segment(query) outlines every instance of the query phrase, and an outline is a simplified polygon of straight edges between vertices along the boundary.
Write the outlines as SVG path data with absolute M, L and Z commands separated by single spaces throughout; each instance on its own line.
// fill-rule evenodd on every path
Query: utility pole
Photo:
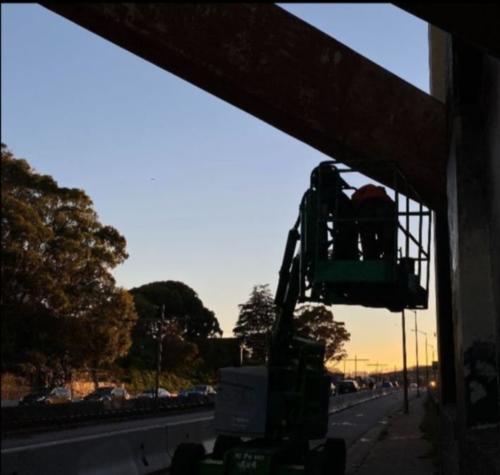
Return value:
M 165 306 L 163 303 L 161 306 L 161 313 L 159 321 L 157 321 L 157 330 L 156 334 L 157 342 L 157 365 L 155 387 L 155 402 L 158 403 L 159 391 L 159 383 L 161 371 L 162 359 L 162 347 L 164 327 L 165 317 Z
M 355 359 L 345 359 L 344 362 L 347 361 L 352 362 L 353 360 L 354 364 L 354 378 L 358 377 L 357 376 L 357 362 L 360 361 L 370 361 L 369 359 L 363 358 L 358 358 L 356 354 L 354 358 Z
M 427 332 L 419 331 L 419 333 L 423 334 L 425 337 L 425 365 L 426 363 L 425 371 L 426 385 L 428 388 L 429 384 L 429 376 L 428 357 L 428 347 L 427 349 L 428 345 L 429 347 L 427 338 L 428 336 Z
M 408 383 L 407 366 L 406 343 L 405 315 L 405 312 L 403 308 L 402 313 L 402 335 L 403 357 L 403 368 L 404 390 L 404 413 L 407 414 L 409 413 L 408 392 Z
M 416 340 L 415 339 L 416 353 L 416 373 L 417 393 L 417 397 L 420 397 L 420 387 L 419 389 L 420 383 L 419 375 L 418 348 L 418 338 L 417 317 L 417 313 L 418 312 L 414 311 L 415 321 L 415 327 L 413 331 L 415 332 L 415 336 Z

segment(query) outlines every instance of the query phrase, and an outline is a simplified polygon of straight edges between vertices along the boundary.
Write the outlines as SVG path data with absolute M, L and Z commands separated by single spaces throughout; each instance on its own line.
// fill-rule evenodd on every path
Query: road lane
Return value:
M 346 439 L 347 453 L 346 475 L 355 475 L 375 444 L 384 434 L 385 429 L 390 422 L 392 416 L 403 411 L 403 391 L 398 391 L 384 397 L 367 402 L 332 415 L 329 422 L 329 437 L 340 437 Z M 409 397 L 411 401 L 416 396 L 416 391 L 410 391 Z
M 360 404 L 337 413 L 330 415 L 328 437 L 337 437 L 344 438 L 348 447 L 363 437 L 364 434 L 376 426 L 382 426 L 387 424 L 387 417 L 403 405 L 403 391 L 398 391 L 391 394 L 369 401 Z

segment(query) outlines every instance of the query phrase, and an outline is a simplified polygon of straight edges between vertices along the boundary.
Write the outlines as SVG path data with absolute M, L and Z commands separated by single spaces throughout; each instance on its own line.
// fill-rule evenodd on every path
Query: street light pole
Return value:
M 428 343 L 428 336 L 427 332 L 419 331 L 419 333 L 423 334 L 425 337 L 425 359 L 426 363 L 425 370 L 426 385 L 428 388 L 429 384 L 429 376 L 428 357 L 428 346 L 430 346 Z
M 427 333 L 425 333 L 425 338 L 426 352 L 425 350 L 426 358 L 426 367 L 425 371 L 426 375 L 426 383 L 427 389 L 429 386 L 429 375 L 428 356 L 428 348 L 427 337 Z
M 417 318 L 417 313 L 418 312 L 414 311 L 415 323 L 415 329 L 414 329 L 416 341 L 415 340 L 416 348 L 416 373 L 417 393 L 417 397 L 420 397 L 420 390 L 419 385 L 420 387 L 419 372 L 419 368 L 418 347 L 418 339 Z
M 409 413 L 408 392 L 408 383 L 407 366 L 406 343 L 405 315 L 405 312 L 403 308 L 402 313 L 402 335 L 403 357 L 403 368 L 404 390 L 404 413 L 407 414 Z
M 436 379 L 434 364 L 434 359 L 435 357 L 434 346 L 430 344 L 428 346 L 431 348 L 432 352 L 431 364 L 432 368 L 432 377 L 435 382 Z

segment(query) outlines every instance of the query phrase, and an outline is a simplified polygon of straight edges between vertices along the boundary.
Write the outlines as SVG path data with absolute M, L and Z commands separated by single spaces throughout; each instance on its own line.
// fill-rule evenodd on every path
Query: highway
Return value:
M 214 441 L 212 410 L 198 410 L 189 413 L 84 426 L 76 428 L 9 438 L 2 440 L 2 474 L 44 474 L 48 473 L 83 474 L 146 474 L 156 472 L 169 466 L 175 447 L 183 441 L 201 441 L 210 451 Z M 333 413 L 330 417 L 330 425 L 329 436 L 345 438 L 348 446 L 348 468 L 353 467 L 365 456 L 371 445 L 378 437 L 391 414 L 402 407 L 402 391 L 397 391 L 369 401 L 359 401 L 355 406 Z

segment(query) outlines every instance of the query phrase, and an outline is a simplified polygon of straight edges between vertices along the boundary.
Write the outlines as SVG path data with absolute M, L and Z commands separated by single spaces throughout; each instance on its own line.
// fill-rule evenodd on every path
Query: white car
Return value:
M 156 389 L 150 389 L 144 391 L 137 396 L 138 399 L 154 399 L 156 396 Z M 158 398 L 168 398 L 173 396 L 170 392 L 163 388 L 158 388 Z

